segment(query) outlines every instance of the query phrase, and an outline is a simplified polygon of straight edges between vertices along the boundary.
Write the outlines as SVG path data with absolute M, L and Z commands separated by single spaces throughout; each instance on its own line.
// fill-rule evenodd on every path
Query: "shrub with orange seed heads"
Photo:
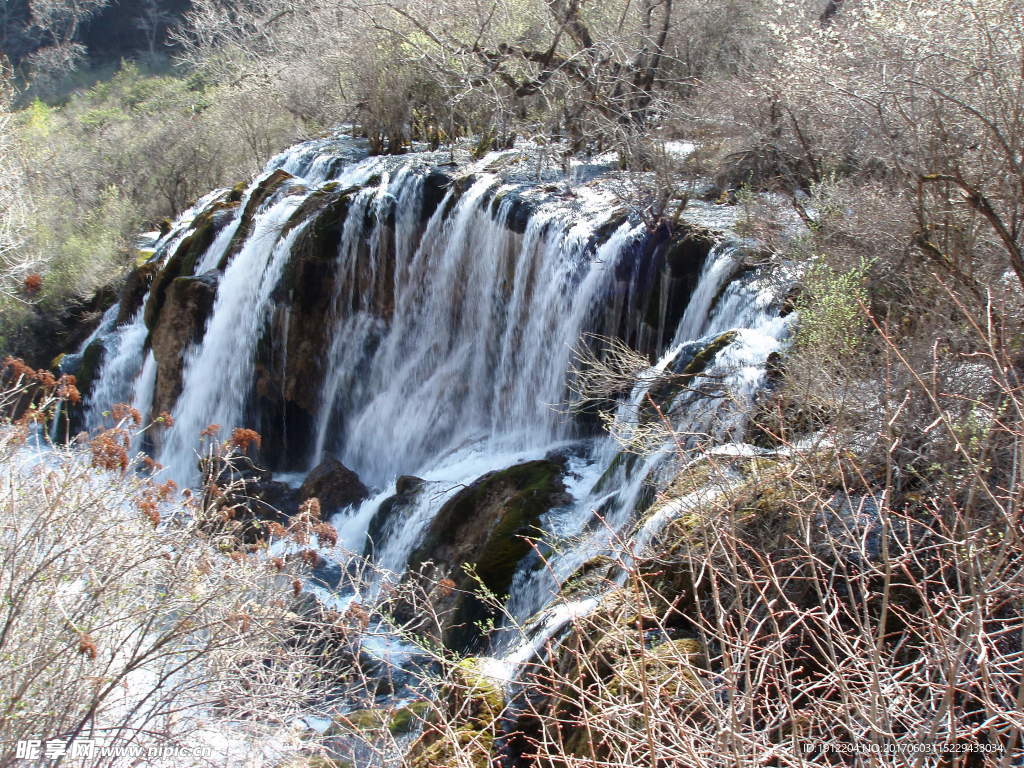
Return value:
M 246 556 L 243 552 L 235 550 L 230 553 L 229 556 L 233 561 L 240 564 L 245 562 Z
M 45 412 L 38 410 L 33 403 L 22 415 L 15 423 L 19 425 L 27 425 L 35 423 L 41 423 L 45 420 L 46 416 Z
M 35 295 L 41 289 L 43 281 L 41 275 L 37 273 L 33 273 L 26 276 L 23 281 L 23 287 L 25 292 L 30 295 Z
M 171 415 L 171 414 L 166 411 L 162 411 L 156 419 L 156 422 L 160 424 L 166 428 L 170 428 L 174 426 L 174 420 Z
M 456 586 L 456 582 L 449 578 L 443 578 L 438 583 L 438 591 L 442 597 L 447 597 L 452 594 Z
M 137 409 L 125 403 L 117 403 L 112 406 L 112 414 L 115 421 L 120 422 L 126 420 L 130 420 L 136 426 L 140 425 L 142 421 L 141 415 Z
M 298 596 L 301 594 L 303 585 L 301 580 L 296 578 L 292 582 L 292 588 L 294 596 Z
M 269 561 L 271 565 L 275 570 L 279 572 L 284 570 L 286 564 L 284 559 L 280 557 L 273 557 Z
M 155 527 L 159 525 L 161 518 L 156 501 L 149 498 L 144 498 L 138 502 L 138 506 L 144 515 Z
M 276 538 L 284 538 L 287 534 L 287 532 L 283 525 L 275 521 L 267 523 L 268 534 Z
M 311 567 L 315 568 L 321 563 L 321 557 L 315 550 L 307 549 L 301 552 L 300 556 L 303 561 Z
M 16 425 L 12 428 L 11 439 L 13 444 L 24 444 L 27 440 L 29 431 L 25 425 Z
M 215 437 L 219 432 L 222 426 L 218 424 L 211 424 L 201 430 L 200 435 L 201 438 L 210 437 Z
M 129 435 L 123 430 L 114 428 L 105 430 L 90 440 L 89 445 L 92 458 L 92 465 L 98 468 L 126 471 L 129 463 L 128 450 L 131 440 Z
M 12 380 L 23 379 L 33 379 L 35 374 L 34 370 L 26 364 L 19 358 L 8 356 L 3 359 L 3 373 Z
M 254 430 L 243 428 L 235 428 L 232 432 L 230 439 L 227 441 L 229 445 L 236 448 L 244 453 L 248 452 L 250 446 L 255 445 L 258 450 L 261 446 L 262 442 L 262 438 L 260 434 Z
M 318 537 L 321 544 L 332 547 L 337 544 L 337 531 L 328 523 L 324 522 L 320 522 L 313 527 L 313 531 Z
M 140 461 L 150 472 L 154 474 L 163 468 L 161 464 L 157 462 L 150 456 L 144 454 Z
M 354 601 L 349 605 L 344 618 L 354 621 L 361 628 L 365 629 L 369 623 L 370 617 L 369 613 L 365 607 L 359 602 Z
M 240 612 L 230 614 L 227 618 L 228 623 L 229 622 L 238 624 L 239 630 L 243 634 L 248 632 L 251 624 L 251 618 L 248 613 Z
M 34 373 L 33 378 L 46 390 L 53 391 L 57 386 L 57 381 L 53 374 L 49 371 L 44 369 L 39 369 Z
M 314 519 L 319 519 L 321 515 L 321 508 L 319 499 L 315 497 L 311 497 L 299 506 L 299 516 L 307 516 Z
M 75 376 L 70 374 L 65 374 L 60 377 L 56 393 L 57 397 L 67 401 L 73 405 L 77 405 L 81 403 L 81 394 L 77 387 L 77 380 Z
M 91 660 L 96 660 L 98 651 L 97 645 L 91 636 L 86 632 L 80 632 L 78 639 L 78 652 L 86 656 Z
M 166 482 L 158 486 L 157 487 L 157 495 L 161 501 L 167 501 L 172 498 L 178 486 L 173 480 L 167 480 Z

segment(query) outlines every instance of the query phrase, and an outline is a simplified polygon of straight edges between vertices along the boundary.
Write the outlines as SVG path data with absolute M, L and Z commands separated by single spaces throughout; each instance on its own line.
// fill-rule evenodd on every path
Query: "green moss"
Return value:
M 507 594 L 517 563 L 532 550 L 530 544 L 524 537 L 537 531 L 539 517 L 551 507 L 551 495 L 561 489 L 560 468 L 548 462 L 537 462 L 530 465 L 523 465 L 503 478 L 514 482 L 520 491 L 506 504 L 504 514 L 488 539 L 484 550 L 476 564 L 476 572 L 491 591 L 497 594 Z
M 686 377 L 693 377 L 702 373 L 710 364 L 718 353 L 736 339 L 737 330 L 730 330 L 719 335 L 691 360 L 681 374 Z
M 402 735 L 412 733 L 426 717 L 430 709 L 430 703 L 426 701 L 417 701 L 397 710 L 392 716 L 388 725 L 388 730 L 395 735 Z
M 228 262 L 239 252 L 251 232 L 256 213 L 265 201 L 277 192 L 285 183 L 295 177 L 282 169 L 278 169 L 273 172 L 254 189 L 241 214 L 239 225 L 218 267 L 223 270 Z
M 289 768 L 354 768 L 353 764 L 347 760 L 334 759 L 318 755 L 315 755 L 294 763 L 288 763 Z
M 457 757 L 469 760 L 469 764 L 481 768 L 490 767 L 498 721 L 504 710 L 504 693 L 497 682 L 481 673 L 482 660 L 470 657 L 461 661 L 452 671 L 452 686 L 444 692 L 442 700 L 454 700 L 451 710 L 458 718 L 450 724 L 455 731 L 455 739 L 462 749 Z M 456 764 L 455 749 L 449 738 L 440 736 L 438 731 L 428 729 L 412 747 L 408 757 L 411 768 L 431 768 Z
M 382 726 L 384 719 L 383 713 L 380 710 L 370 709 L 367 709 L 349 713 L 346 717 L 353 726 L 359 729 L 371 729 Z
M 676 705 L 681 701 L 696 699 L 704 689 L 699 673 L 700 668 L 704 665 L 704 648 L 699 641 L 689 638 L 683 638 L 665 642 L 640 653 L 639 649 L 627 655 L 617 667 L 610 688 L 619 691 L 622 695 L 635 697 L 645 695 L 657 696 Z
M 104 351 L 103 343 L 97 338 L 84 350 L 76 375 L 77 387 L 84 398 L 88 395 L 101 365 Z
M 615 560 L 602 554 L 588 560 L 574 572 L 572 576 L 564 583 L 559 593 L 564 598 L 571 599 L 596 592 L 606 585 L 611 571 L 616 567 Z
M 601 493 L 611 490 L 611 485 L 617 478 L 626 476 L 633 471 L 639 459 L 639 454 L 625 451 L 620 451 L 611 462 L 608 467 L 595 484 L 593 490 L 594 493 Z
M 680 394 L 684 392 L 689 385 L 689 380 L 702 374 L 713 361 L 717 354 L 732 343 L 737 338 L 737 331 L 731 330 L 719 335 L 697 352 L 681 372 L 652 387 L 649 393 L 651 399 L 658 404 L 664 414 L 670 412 Z M 650 423 L 660 418 L 655 410 L 648 402 L 641 407 L 640 419 L 642 423 Z
M 482 673 L 481 668 L 483 663 L 479 658 L 469 657 L 459 662 L 455 670 L 456 681 L 463 687 L 464 693 L 470 700 L 469 721 L 485 727 L 491 725 L 501 714 L 504 708 L 504 694 L 499 683 Z
M 478 624 L 494 617 L 494 608 L 472 594 L 481 588 L 497 597 L 507 594 L 517 566 L 532 549 L 530 539 L 539 536 L 539 517 L 562 500 L 565 488 L 561 480 L 563 465 L 560 461 L 538 460 L 484 475 L 445 503 L 423 537 L 423 542 L 410 557 L 411 570 L 430 560 L 440 565 L 455 582 L 457 587 L 445 608 L 446 619 L 443 638 L 449 648 L 466 651 L 481 637 Z

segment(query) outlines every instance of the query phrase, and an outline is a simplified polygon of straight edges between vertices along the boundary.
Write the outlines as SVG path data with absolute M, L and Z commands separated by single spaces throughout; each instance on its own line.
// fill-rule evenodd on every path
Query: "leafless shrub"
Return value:
M 5 467 L 0 487 L 3 509 L 0 587 L 8 598 L 0 629 L 0 673 L 5 691 L 2 722 L 4 764 L 13 760 L 17 742 L 101 738 L 121 746 L 208 747 L 213 762 L 266 749 L 276 750 L 279 759 L 320 750 L 314 731 L 289 744 L 296 718 L 312 716 L 325 708 L 347 657 L 330 652 L 330 630 L 315 602 L 291 597 L 290 581 L 304 578 L 306 571 L 298 560 L 278 569 L 264 554 L 244 550 L 227 526 L 202 525 L 203 513 L 191 497 L 178 497 L 174 486 L 131 471 L 105 449 L 88 461 L 78 447 L 51 447 L 41 453 L 27 441 L 27 430 L 8 422 L 0 428 L 0 462 Z M 108 759 L 95 754 L 96 765 Z

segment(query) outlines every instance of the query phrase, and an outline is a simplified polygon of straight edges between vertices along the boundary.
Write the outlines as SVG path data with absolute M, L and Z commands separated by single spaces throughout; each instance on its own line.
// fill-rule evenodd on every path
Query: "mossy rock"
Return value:
M 403 522 L 406 515 L 412 508 L 418 495 L 424 484 L 422 479 L 411 476 L 400 476 L 396 482 L 396 493 L 381 502 L 377 510 L 371 520 L 367 530 L 367 540 L 372 546 L 377 546 L 386 541 Z
M 456 665 L 453 675 L 455 681 L 460 687 L 461 694 L 468 698 L 471 705 L 468 709 L 468 722 L 483 727 L 491 726 L 500 716 L 504 708 L 504 693 L 499 683 L 482 672 L 483 661 L 479 658 L 469 657 L 461 661 Z
M 180 243 L 164 267 L 154 278 L 144 313 L 144 320 L 150 331 L 154 328 L 166 297 L 166 293 L 171 283 L 179 277 L 193 276 L 198 262 L 212 244 L 221 228 L 225 225 L 230 216 L 223 213 L 233 209 L 237 204 L 220 202 L 213 204 L 194 219 L 192 230 Z
M 318 190 L 307 196 L 290 217 L 282 229 L 282 236 L 303 223 L 310 222 L 293 248 L 293 252 L 302 256 L 321 259 L 336 256 L 337 245 L 353 196 L 359 188 L 351 187 L 346 189 Z M 328 243 L 334 245 L 333 249 L 325 248 Z
M 720 351 L 735 341 L 737 334 L 737 330 L 730 330 L 719 335 L 694 356 L 680 374 L 685 377 L 694 377 L 703 373 Z
M 650 399 L 657 403 L 663 414 L 669 413 L 680 395 L 685 391 L 692 379 L 704 373 L 720 352 L 734 342 L 738 335 L 735 329 L 720 334 L 709 342 L 702 344 L 696 343 L 683 349 L 673 367 L 674 373 L 664 377 L 650 388 L 649 393 Z M 642 422 L 650 423 L 660 418 L 654 408 L 646 401 L 641 408 L 640 417 Z
M 327 757 L 320 755 L 313 755 L 294 758 L 282 764 L 280 764 L 281 768 L 354 768 L 353 763 L 346 760 Z
M 581 565 L 564 583 L 559 592 L 560 597 L 569 600 L 574 600 L 598 593 L 604 589 L 613 573 L 618 567 L 614 559 L 605 555 L 598 555 L 591 558 Z
M 613 490 L 613 485 L 617 477 L 628 476 L 635 468 L 640 458 L 640 454 L 621 450 L 615 457 L 593 487 L 593 493 L 602 493 Z
M 158 261 L 147 261 L 130 272 L 129 273 L 118 294 L 119 305 L 115 325 L 121 325 L 130 321 L 133 317 L 145 298 L 155 276 L 160 271 L 160 265 Z
M 438 730 L 428 727 L 410 749 L 405 761 L 412 768 L 432 768 L 466 763 L 484 768 L 490 765 L 500 719 L 505 709 L 504 692 L 498 683 L 481 672 L 482 660 L 471 657 L 462 660 L 451 671 L 452 683 L 440 692 L 439 701 L 450 705 L 450 719 L 445 725 L 454 731 L 456 746 L 450 738 L 442 737 Z M 447 713 L 435 712 L 433 717 L 443 717 Z
M 83 352 L 77 369 L 74 373 L 76 377 L 76 385 L 84 400 L 91 391 L 93 384 L 102 364 L 105 349 L 101 341 L 96 339 L 88 345 Z
M 232 258 L 239 252 L 251 232 L 256 213 L 264 203 L 287 183 L 296 177 L 282 169 L 276 169 L 257 185 L 253 191 L 240 215 L 239 225 L 217 268 L 223 271 Z
M 537 460 L 486 474 L 455 495 L 441 508 L 423 537 L 423 542 L 410 556 L 410 569 L 415 570 L 428 561 L 434 562 L 442 575 L 453 580 L 457 586 L 444 600 L 447 619 L 442 639 L 449 647 L 463 651 L 472 647 L 481 637 L 475 624 L 493 617 L 493 610 L 472 594 L 478 587 L 477 578 L 487 591 L 500 597 L 507 594 L 517 566 L 533 550 L 529 539 L 538 537 L 540 515 L 568 500 L 562 480 L 564 460 Z
M 388 723 L 388 731 L 394 735 L 404 735 L 414 732 L 426 718 L 432 708 L 429 701 L 415 701 L 395 711 Z
M 382 731 L 389 726 L 391 716 L 387 709 L 379 708 L 368 708 L 357 710 L 338 716 L 335 720 L 333 725 L 328 730 L 328 735 L 336 735 L 347 731 L 354 730 L 363 732 Z
M 703 645 L 693 638 L 682 638 L 665 642 L 648 649 L 639 646 L 617 664 L 609 688 L 625 697 L 636 698 L 647 696 L 655 696 L 677 707 L 680 702 L 689 700 L 696 705 L 707 689 L 701 674 L 707 663 Z

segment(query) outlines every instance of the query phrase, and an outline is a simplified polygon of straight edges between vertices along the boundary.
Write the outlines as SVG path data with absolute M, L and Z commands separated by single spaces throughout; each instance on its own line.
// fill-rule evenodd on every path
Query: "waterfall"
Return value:
M 97 383 L 87 402 L 86 429 L 95 430 L 111 423 L 107 415 L 115 403 L 131 404 L 135 398 L 134 384 L 141 371 L 144 358 L 144 346 L 148 332 L 143 319 L 143 308 L 140 307 L 129 323 L 116 328 L 104 342 L 106 351 L 104 361 L 98 376 Z
M 193 484 L 198 479 L 194 449 L 197 437 L 203 429 L 214 424 L 227 429 L 243 426 L 243 408 L 250 389 L 253 370 L 253 353 L 270 309 L 271 294 L 291 253 L 291 247 L 309 221 L 301 222 L 282 237 L 280 233 L 311 191 L 306 189 L 296 194 L 285 194 L 256 214 L 251 233 L 240 251 L 228 265 L 221 279 L 212 313 L 201 345 L 190 350 L 186 359 L 182 393 L 172 414 L 176 425 L 161 449 L 158 460 L 168 468 L 168 474 L 181 485 Z M 347 170 L 343 180 L 352 183 L 364 180 L 375 167 L 374 161 Z M 324 182 L 325 165 L 313 161 L 308 177 L 303 180 L 310 186 Z M 285 166 L 299 172 L 303 167 L 295 160 Z M 222 248 L 225 239 L 218 237 L 212 248 Z M 203 259 L 201 267 L 212 263 L 212 259 Z
M 671 243 L 619 209 L 613 196 L 591 186 L 552 192 L 497 170 L 505 155 L 497 154 L 449 173 L 437 170 L 438 155 L 367 159 L 336 140 L 317 140 L 281 153 L 231 206 L 223 189 L 199 202 L 163 240 L 153 258 L 165 265 L 205 210 L 223 216 L 190 274 L 212 276 L 217 288 L 201 331 L 184 345 L 179 393 L 173 406 L 174 427 L 161 436 L 157 459 L 180 485 L 198 482 L 195 451 L 200 430 L 217 423 L 223 436 L 262 417 L 292 449 L 298 431 L 306 472 L 326 457 L 336 457 L 370 488 L 369 498 L 348 508 L 328 510 L 343 548 L 368 554 L 384 569 L 401 573 L 443 504 L 486 473 L 555 455 L 565 462 L 566 501 L 539 518 L 546 536 L 563 543 L 540 569 L 523 560 L 514 573 L 507 610 L 518 622 L 537 616 L 525 638 L 505 627 L 492 638 L 489 653 L 505 659 L 506 674 L 575 616 L 592 608 L 593 600 L 567 606 L 553 600 L 563 582 L 594 554 L 613 550 L 636 530 L 635 545 L 646 546 L 678 504 L 645 521 L 637 519 L 681 464 L 723 443 L 742 441 L 747 409 L 764 382 L 767 359 L 784 346 L 793 318 L 779 316 L 781 289 L 766 268 L 747 265 L 743 241 L 725 238 L 699 255 L 667 257 Z M 677 435 L 639 456 L 591 422 L 569 415 L 574 349 L 590 333 L 617 335 L 654 351 L 652 364 L 617 401 L 615 419 L 627 437 L 646 428 L 652 391 L 668 373 L 681 374 L 703 350 L 715 349 L 663 408 Z M 130 402 L 147 414 L 153 409 L 159 364 L 150 348 L 144 303 L 119 329 L 104 319 L 105 360 L 89 401 L 90 427 L 113 402 Z M 380 523 L 376 516 L 404 474 L 422 481 L 399 517 Z M 303 290 L 319 298 L 315 317 L 291 303 L 303 268 Z M 302 249 L 328 232 L 327 245 L 312 254 Z

